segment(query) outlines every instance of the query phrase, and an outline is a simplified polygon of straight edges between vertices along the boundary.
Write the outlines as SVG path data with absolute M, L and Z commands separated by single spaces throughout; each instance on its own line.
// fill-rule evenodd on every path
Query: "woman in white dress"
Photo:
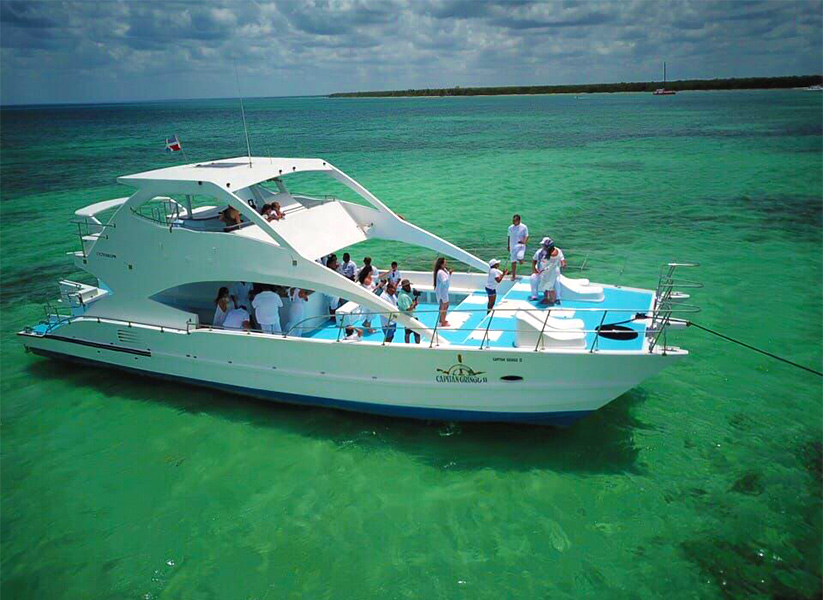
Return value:
M 444 327 L 450 327 L 450 323 L 446 322 L 446 317 L 449 306 L 449 294 L 450 278 L 452 271 L 447 266 L 446 257 L 439 257 L 435 264 L 433 272 L 433 279 L 435 291 L 435 296 L 439 303 L 439 326 Z
M 289 298 L 291 301 L 289 309 L 289 322 L 287 328 L 287 334 L 302 338 L 304 330 L 310 328 L 310 321 L 304 321 L 304 307 L 313 291 L 297 288 L 291 288 L 289 292 Z
M 558 279 L 561 272 L 561 268 L 565 266 L 566 262 L 562 250 L 556 247 L 551 237 L 542 239 L 542 246 L 539 263 L 540 265 L 540 274 L 539 291 L 544 294 L 540 304 L 559 304 L 559 294 L 560 288 Z
M 230 297 L 229 287 L 221 287 L 215 300 L 216 307 L 213 320 L 213 326 L 222 327 L 228 313 L 236 307 Z
M 378 284 L 374 284 L 373 269 L 370 263 L 364 266 L 360 271 L 357 277 L 358 282 L 363 288 L 372 293 L 378 293 L 382 288 L 386 281 L 382 281 Z M 361 315 L 363 319 L 363 326 L 368 334 L 373 333 L 375 331 L 371 326 L 371 320 L 374 315 L 372 311 L 365 307 L 361 307 Z

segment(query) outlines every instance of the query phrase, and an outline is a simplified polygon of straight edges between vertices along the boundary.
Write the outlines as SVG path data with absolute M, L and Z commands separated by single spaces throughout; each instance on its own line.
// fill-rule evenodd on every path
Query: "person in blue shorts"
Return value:
M 485 289 L 488 296 L 487 315 L 493 308 L 496 300 L 497 290 L 499 285 L 508 272 L 507 270 L 499 270 L 500 261 L 496 259 L 489 260 L 489 271 L 487 280 L 485 285 Z

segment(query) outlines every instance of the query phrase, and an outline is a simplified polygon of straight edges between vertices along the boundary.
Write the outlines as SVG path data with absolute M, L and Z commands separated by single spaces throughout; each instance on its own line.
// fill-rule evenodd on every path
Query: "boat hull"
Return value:
M 251 333 L 199 330 L 190 332 L 87 321 L 62 326 L 46 335 L 21 331 L 27 349 L 40 355 L 114 367 L 147 375 L 282 402 L 320 406 L 391 416 L 454 421 L 520 422 L 568 425 L 599 408 L 688 353 L 678 350 L 665 354 L 635 354 L 599 352 L 557 353 L 510 349 L 502 350 L 394 344 L 390 347 L 376 344 L 317 341 Z

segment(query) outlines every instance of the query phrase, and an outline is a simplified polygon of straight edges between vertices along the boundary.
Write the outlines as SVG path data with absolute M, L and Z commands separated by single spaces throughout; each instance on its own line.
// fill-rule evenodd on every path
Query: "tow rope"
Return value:
M 802 365 L 782 357 L 761 349 L 757 348 L 739 340 L 734 339 L 711 329 L 700 325 L 692 321 L 687 324 L 719 337 L 725 340 L 739 345 L 782 362 L 819 376 L 823 377 L 823 372 L 818 371 L 809 367 Z

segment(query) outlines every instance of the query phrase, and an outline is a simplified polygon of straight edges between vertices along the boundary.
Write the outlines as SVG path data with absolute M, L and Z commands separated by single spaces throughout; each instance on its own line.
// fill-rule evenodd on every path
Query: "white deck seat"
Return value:
M 516 339 L 515 346 L 520 347 L 533 347 L 538 346 L 542 348 L 586 348 L 586 336 L 584 330 L 584 322 L 580 319 L 558 319 L 551 317 L 542 320 L 533 314 L 523 311 L 518 311 L 515 315 L 517 322 Z
M 577 301 L 600 302 L 604 301 L 604 294 L 603 287 L 597 284 L 593 284 L 587 279 L 572 279 L 563 275 L 559 275 L 558 281 L 561 287 L 560 297 L 562 300 Z

